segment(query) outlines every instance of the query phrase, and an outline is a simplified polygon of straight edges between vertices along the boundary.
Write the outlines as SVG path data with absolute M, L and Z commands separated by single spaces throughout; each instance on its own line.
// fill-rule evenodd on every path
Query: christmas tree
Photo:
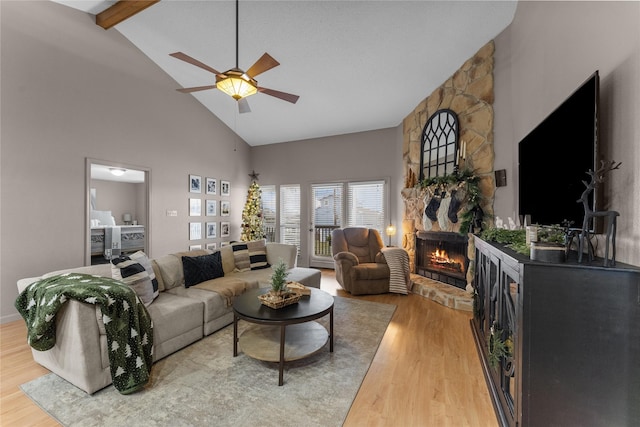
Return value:
M 257 174 L 254 173 L 250 175 L 254 178 L 248 190 L 247 200 L 242 213 L 242 224 L 241 241 L 250 241 L 264 238 L 262 209 L 261 194 L 261 190 L 257 182 Z

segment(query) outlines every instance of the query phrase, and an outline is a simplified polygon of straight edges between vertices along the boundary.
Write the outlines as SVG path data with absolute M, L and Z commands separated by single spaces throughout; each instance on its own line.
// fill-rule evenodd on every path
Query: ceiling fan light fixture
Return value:
M 181 52 L 170 53 L 170 56 L 196 66 L 216 75 L 216 85 L 210 85 L 177 89 L 183 93 L 189 93 L 216 88 L 222 91 L 238 101 L 238 109 L 240 113 L 246 113 L 251 111 L 246 98 L 259 92 L 275 97 L 294 104 L 298 101 L 299 96 L 275 90 L 262 87 L 258 88 L 258 83 L 254 78 L 262 73 L 280 65 L 278 61 L 265 52 L 246 72 L 239 68 L 238 61 L 239 53 L 238 44 L 238 8 L 239 0 L 236 0 L 236 66 L 223 74 L 213 68 Z
M 253 79 L 252 79 L 240 70 L 230 70 L 224 73 L 226 78 L 218 76 L 216 80 L 216 88 L 222 91 L 237 100 L 250 96 L 257 93 L 257 82 Z

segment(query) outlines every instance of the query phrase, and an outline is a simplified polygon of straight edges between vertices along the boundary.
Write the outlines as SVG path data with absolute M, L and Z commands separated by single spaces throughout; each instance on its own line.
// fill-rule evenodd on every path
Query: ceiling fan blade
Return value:
M 295 104 L 299 98 L 299 96 L 283 92 L 262 87 L 258 87 L 258 91 L 266 94 L 289 102 Z
M 226 77 L 226 76 L 213 68 L 181 52 L 170 53 L 170 56 L 201 68 L 214 74 Z
M 176 90 L 183 93 L 188 93 L 205 90 L 211 89 L 215 89 L 217 85 L 210 85 L 206 86 L 194 87 L 186 88 L 182 88 Z
M 239 112 L 240 114 L 247 113 L 251 112 L 251 110 L 248 102 L 246 98 L 242 98 L 237 101 L 238 103 Z
M 254 78 L 258 75 L 281 64 L 267 53 L 266 52 L 247 70 L 246 74 L 252 78 Z

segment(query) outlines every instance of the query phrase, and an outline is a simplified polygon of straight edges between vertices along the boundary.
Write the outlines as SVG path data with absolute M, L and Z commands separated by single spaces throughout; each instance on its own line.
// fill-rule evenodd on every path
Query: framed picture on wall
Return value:
M 197 222 L 195 223 L 189 223 L 189 240 L 198 240 L 202 238 L 201 227 L 201 223 Z
M 217 201 L 215 200 L 206 200 L 206 216 L 217 216 Z
M 221 181 L 221 195 L 224 196 L 230 196 L 230 182 L 226 181 Z
M 223 216 L 229 216 L 230 214 L 230 202 L 228 201 L 221 201 L 220 204 L 220 215 Z
M 217 180 L 213 178 L 206 178 L 206 194 L 215 195 L 217 194 Z
M 216 238 L 217 236 L 217 223 L 215 222 L 207 222 L 206 225 L 206 238 Z
M 189 200 L 189 216 L 201 216 L 201 199 L 197 199 L 191 198 Z
M 230 242 L 221 242 L 220 245 L 220 247 L 224 247 L 230 245 Z
M 193 175 L 189 175 L 189 191 L 192 193 L 200 193 L 202 192 L 201 187 L 201 176 Z
M 190 245 L 189 248 L 190 251 L 199 250 L 203 249 L 201 248 L 203 247 L 199 244 L 197 245 Z
M 215 242 L 211 243 L 207 243 L 206 245 L 206 249 L 211 250 L 216 250 L 217 248 L 217 243 Z
M 230 236 L 230 223 L 228 222 L 221 222 L 221 237 L 226 237 Z

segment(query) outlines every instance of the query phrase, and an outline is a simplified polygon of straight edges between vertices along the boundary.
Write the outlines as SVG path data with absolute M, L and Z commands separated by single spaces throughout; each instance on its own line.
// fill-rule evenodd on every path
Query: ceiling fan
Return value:
M 239 113 L 246 113 L 251 111 L 246 98 L 251 95 L 260 92 L 295 104 L 300 96 L 258 86 L 258 82 L 255 79 L 256 76 L 281 64 L 267 53 L 263 54 L 246 72 L 239 68 L 238 63 L 238 6 L 239 0 L 236 0 L 236 67 L 222 73 L 211 67 L 189 56 L 182 52 L 171 53 L 170 56 L 194 65 L 212 73 L 216 75 L 216 84 L 196 87 L 176 89 L 180 92 L 187 93 L 211 89 L 218 89 L 226 93 L 238 101 Z

